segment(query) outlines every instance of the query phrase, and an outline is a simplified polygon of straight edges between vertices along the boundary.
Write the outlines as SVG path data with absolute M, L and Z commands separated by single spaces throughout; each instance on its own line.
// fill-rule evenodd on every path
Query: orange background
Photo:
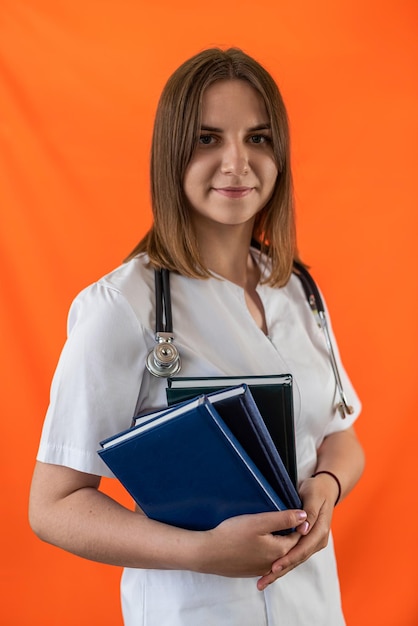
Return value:
M 348 626 L 410 626 L 418 624 L 416 513 L 417 403 L 417 222 L 416 147 L 418 142 L 417 29 L 418 8 L 415 0 L 272 0 L 200 3 L 195 0 L 89 0 L 0 0 L 0 198 L 1 216 L 2 440 L 1 625 L 121 625 L 118 592 L 119 569 L 87 562 L 37 541 L 27 524 L 27 496 L 51 379 L 65 336 L 66 315 L 71 299 L 84 286 L 118 265 L 149 225 L 148 157 L 152 122 L 158 96 L 167 77 L 185 58 L 210 45 L 238 45 L 261 61 L 277 79 L 286 100 L 291 121 L 300 249 L 327 297 L 344 360 L 365 407 L 357 428 L 367 453 L 367 471 L 355 492 L 336 509 L 334 528 Z

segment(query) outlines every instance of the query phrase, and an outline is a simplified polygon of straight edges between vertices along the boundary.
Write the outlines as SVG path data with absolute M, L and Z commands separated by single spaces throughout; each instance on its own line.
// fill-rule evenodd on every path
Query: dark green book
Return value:
M 247 384 L 250 390 L 275 445 L 285 466 L 294 486 L 297 488 L 297 474 L 295 436 L 293 409 L 292 378 L 290 374 L 251 376 L 197 377 L 178 377 L 168 378 L 167 401 L 169 406 L 195 397 L 204 394 L 209 394 L 219 389 L 237 386 L 243 384 Z

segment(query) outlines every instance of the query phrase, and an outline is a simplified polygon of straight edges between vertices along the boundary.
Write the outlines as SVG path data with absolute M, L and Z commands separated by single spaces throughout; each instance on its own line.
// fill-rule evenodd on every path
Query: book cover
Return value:
M 151 418 L 146 418 L 136 426 L 101 442 L 101 449 L 97 452 L 145 513 L 151 518 L 172 525 L 194 530 L 206 530 L 214 527 L 227 518 L 241 514 L 285 510 L 286 506 L 218 414 L 213 404 L 206 397 L 202 396 L 168 410 L 164 408 L 159 416 L 154 413 Z
M 297 488 L 297 473 L 295 435 L 293 410 L 292 379 L 291 374 L 280 374 L 276 375 L 250 376 L 189 377 L 177 377 L 169 378 L 166 391 L 168 406 L 197 396 L 201 394 L 209 394 L 217 389 L 244 384 L 248 385 L 267 428 L 285 466 L 295 488 Z

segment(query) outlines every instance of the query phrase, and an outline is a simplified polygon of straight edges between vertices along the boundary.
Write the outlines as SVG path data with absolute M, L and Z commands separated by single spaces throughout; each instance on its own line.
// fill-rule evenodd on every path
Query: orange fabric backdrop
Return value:
M 65 335 L 66 315 L 71 299 L 82 287 L 118 265 L 149 225 L 148 156 L 153 115 L 159 93 L 168 75 L 187 57 L 210 45 L 237 45 L 259 59 L 275 76 L 284 94 L 291 120 L 300 248 L 327 297 L 344 360 L 365 407 L 357 428 L 367 452 L 367 471 L 356 491 L 336 509 L 334 528 L 348 626 L 412 626 L 418 623 L 416 516 L 418 512 L 415 481 L 418 399 L 416 377 L 417 341 L 417 194 L 414 156 L 418 139 L 417 36 L 418 7 L 414 0 L 343 0 L 334 3 L 323 0 L 273 0 L 199 3 L 194 0 L 122 1 L 0 0 L 0 195 L 2 372 L 2 556 L 1 561 L 2 625 L 121 625 L 118 594 L 119 569 L 87 562 L 40 543 L 32 534 L 27 523 L 27 496 L 51 379 Z M 125 497 L 109 480 L 108 489 Z

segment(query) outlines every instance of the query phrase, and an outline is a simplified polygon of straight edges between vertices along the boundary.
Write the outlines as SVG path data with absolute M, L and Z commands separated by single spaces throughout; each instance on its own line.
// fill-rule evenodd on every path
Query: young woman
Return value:
M 239 50 L 209 49 L 186 61 L 170 78 L 162 94 L 156 116 L 151 159 L 151 178 L 154 225 L 123 265 L 83 291 L 75 300 L 69 313 L 69 334 L 55 375 L 31 490 L 30 521 L 39 538 L 86 558 L 125 567 L 122 582 L 122 606 L 126 626 L 228 626 L 299 625 L 338 626 L 344 624 L 330 526 L 335 503 L 351 490 L 363 471 L 363 454 L 352 426 L 361 406 L 341 365 L 341 376 L 354 410 L 344 421 L 336 409 L 338 396 L 327 350 L 298 278 L 292 275 L 292 262 L 296 255 L 287 115 L 274 79 L 255 61 Z M 110 474 L 97 454 L 99 441 L 129 427 L 133 414 L 165 405 L 166 379 L 152 376 L 145 367 L 146 357 L 155 344 L 154 267 L 170 269 L 173 321 L 184 376 L 293 374 L 299 490 L 305 510 L 239 516 L 203 533 L 166 526 L 121 506 L 99 490 L 101 476 Z M 282 536 L 272 532 L 296 526 L 298 531 Z M 261 252 L 251 246 L 253 238 L 261 244 Z

